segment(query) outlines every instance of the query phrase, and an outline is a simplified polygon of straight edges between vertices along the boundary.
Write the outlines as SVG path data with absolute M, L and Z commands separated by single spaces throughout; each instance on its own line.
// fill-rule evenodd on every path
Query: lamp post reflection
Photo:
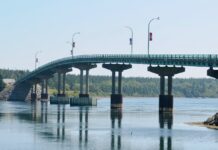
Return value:
M 122 109 L 111 109 L 111 130 L 112 128 L 111 133 L 111 148 L 112 150 L 115 149 L 116 145 L 118 150 L 121 149 L 121 133 L 119 132 L 121 128 L 122 113 Z M 116 138 L 117 140 L 117 145 L 115 142 Z M 116 125 L 116 119 L 117 121 L 117 128 Z
M 159 113 L 159 121 L 160 129 L 165 129 L 165 126 L 167 126 L 167 129 L 170 130 L 172 129 L 173 121 L 173 113 L 171 112 L 162 112 L 164 113 Z M 167 145 L 166 149 L 169 150 L 173 149 L 172 148 L 172 139 L 171 135 L 167 135 Z M 164 144 L 165 137 L 164 135 L 160 135 L 160 150 L 164 150 L 165 148 Z

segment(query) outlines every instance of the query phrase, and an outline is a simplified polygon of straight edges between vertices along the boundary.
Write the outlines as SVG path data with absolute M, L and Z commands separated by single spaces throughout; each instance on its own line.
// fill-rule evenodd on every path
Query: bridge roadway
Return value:
M 119 54 L 115 55 L 104 54 L 100 55 L 84 55 L 64 58 L 53 61 L 42 66 L 31 72 L 26 76 L 17 81 L 16 84 L 18 84 L 30 79 L 41 74 L 50 72 L 52 73 L 55 68 L 62 68 L 62 67 L 66 68 L 73 67 L 74 64 L 87 63 L 120 63 L 141 64 L 162 65 L 172 65 L 183 66 L 204 67 L 218 67 L 218 55 L 203 54 L 201 55 L 191 54 L 187 55 L 183 54 L 166 54 L 168 55 L 163 54 L 159 55 L 150 55 L 150 57 L 147 55 L 123 55 Z
M 111 54 L 102 54 L 100 55 L 83 55 L 71 57 L 68 57 L 56 60 L 41 66 L 36 69 L 17 81 L 15 84 L 16 85 L 13 91 L 9 100 L 17 100 L 26 99 L 22 96 L 26 96 L 32 86 L 42 82 L 42 89 L 43 93 L 47 98 L 47 80 L 53 76 L 53 74 L 58 73 L 58 87 L 59 93 L 57 94 L 64 96 L 65 94 L 65 77 L 67 72 L 71 71 L 71 68 L 74 67 L 80 69 L 80 96 L 88 96 L 88 82 L 89 70 L 96 67 L 96 64 L 103 64 L 103 68 L 108 69 L 112 71 L 112 92 L 111 99 L 121 99 L 119 103 L 122 103 L 121 85 L 122 81 L 122 73 L 123 71 L 132 67 L 131 64 L 145 64 L 149 65 L 148 70 L 149 71 L 160 75 L 160 99 L 172 99 L 172 82 L 172 78 L 175 74 L 180 73 L 185 71 L 185 66 L 202 67 L 208 67 L 208 75 L 218 79 L 218 72 L 212 68 L 218 67 L 218 55 L 205 54 L 201 55 L 191 54 L 188 55 L 184 54 L 165 54 L 149 55 L 145 55 L 137 54 L 139 55 Z M 86 71 L 86 92 L 84 95 L 83 88 L 83 71 Z M 118 94 L 115 90 L 114 92 L 116 83 L 115 78 L 115 74 L 117 71 L 119 73 L 118 82 Z M 168 94 L 166 98 L 165 94 L 165 78 L 163 77 L 168 77 Z M 62 82 L 63 94 L 60 93 L 61 89 L 61 82 Z M 32 94 L 34 94 L 34 88 L 32 88 Z M 61 74 L 63 77 L 63 82 L 61 79 Z M 35 95 L 36 93 L 36 85 L 35 87 Z M 20 94 L 23 92 L 26 94 Z M 166 100 L 162 100 L 163 103 Z M 172 105 L 171 103 L 166 105 Z M 22 92 L 17 92 L 21 90 Z

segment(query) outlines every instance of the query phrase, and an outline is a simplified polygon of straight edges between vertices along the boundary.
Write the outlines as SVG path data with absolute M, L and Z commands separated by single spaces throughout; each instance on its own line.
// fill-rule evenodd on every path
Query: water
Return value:
M 71 107 L 68 105 L 53 105 L 39 102 L 35 104 L 19 102 L 0 102 L 0 149 L 3 150 L 46 150 L 71 149 L 75 150 L 79 149 L 90 150 L 109 150 L 113 149 L 130 150 L 165 150 L 176 149 L 180 150 L 187 149 L 209 149 L 213 150 L 218 149 L 218 130 L 209 129 L 204 127 L 194 126 L 186 124 L 188 122 L 196 122 L 203 121 L 210 116 L 218 112 L 218 99 L 201 99 L 175 98 L 174 105 L 174 114 L 169 114 L 159 115 L 158 110 L 158 98 L 124 98 L 123 110 L 110 111 L 110 99 L 102 99 L 98 101 L 98 107 Z

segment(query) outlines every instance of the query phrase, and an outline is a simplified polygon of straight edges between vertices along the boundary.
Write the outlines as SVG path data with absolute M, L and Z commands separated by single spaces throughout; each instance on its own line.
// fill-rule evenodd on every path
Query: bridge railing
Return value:
M 24 77 L 17 81 L 20 82 L 29 79 L 35 76 L 36 76 L 44 71 L 54 68 L 59 67 L 66 65 L 72 66 L 73 64 L 78 63 L 123 63 L 144 64 L 165 65 L 176 65 L 189 66 L 210 67 L 218 67 L 218 60 L 217 55 L 205 54 L 174 54 L 150 54 L 152 55 L 136 54 L 132 55 L 128 54 L 99 54 L 95 55 L 83 55 L 71 57 L 68 57 L 56 60 L 48 63 L 39 67 L 35 70 L 31 72 Z

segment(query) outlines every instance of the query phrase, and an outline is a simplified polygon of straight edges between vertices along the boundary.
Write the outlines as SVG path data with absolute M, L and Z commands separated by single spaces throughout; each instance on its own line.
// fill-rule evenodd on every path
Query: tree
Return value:
M 2 91 L 4 89 L 5 85 L 3 81 L 2 75 L 0 75 L 0 91 Z

